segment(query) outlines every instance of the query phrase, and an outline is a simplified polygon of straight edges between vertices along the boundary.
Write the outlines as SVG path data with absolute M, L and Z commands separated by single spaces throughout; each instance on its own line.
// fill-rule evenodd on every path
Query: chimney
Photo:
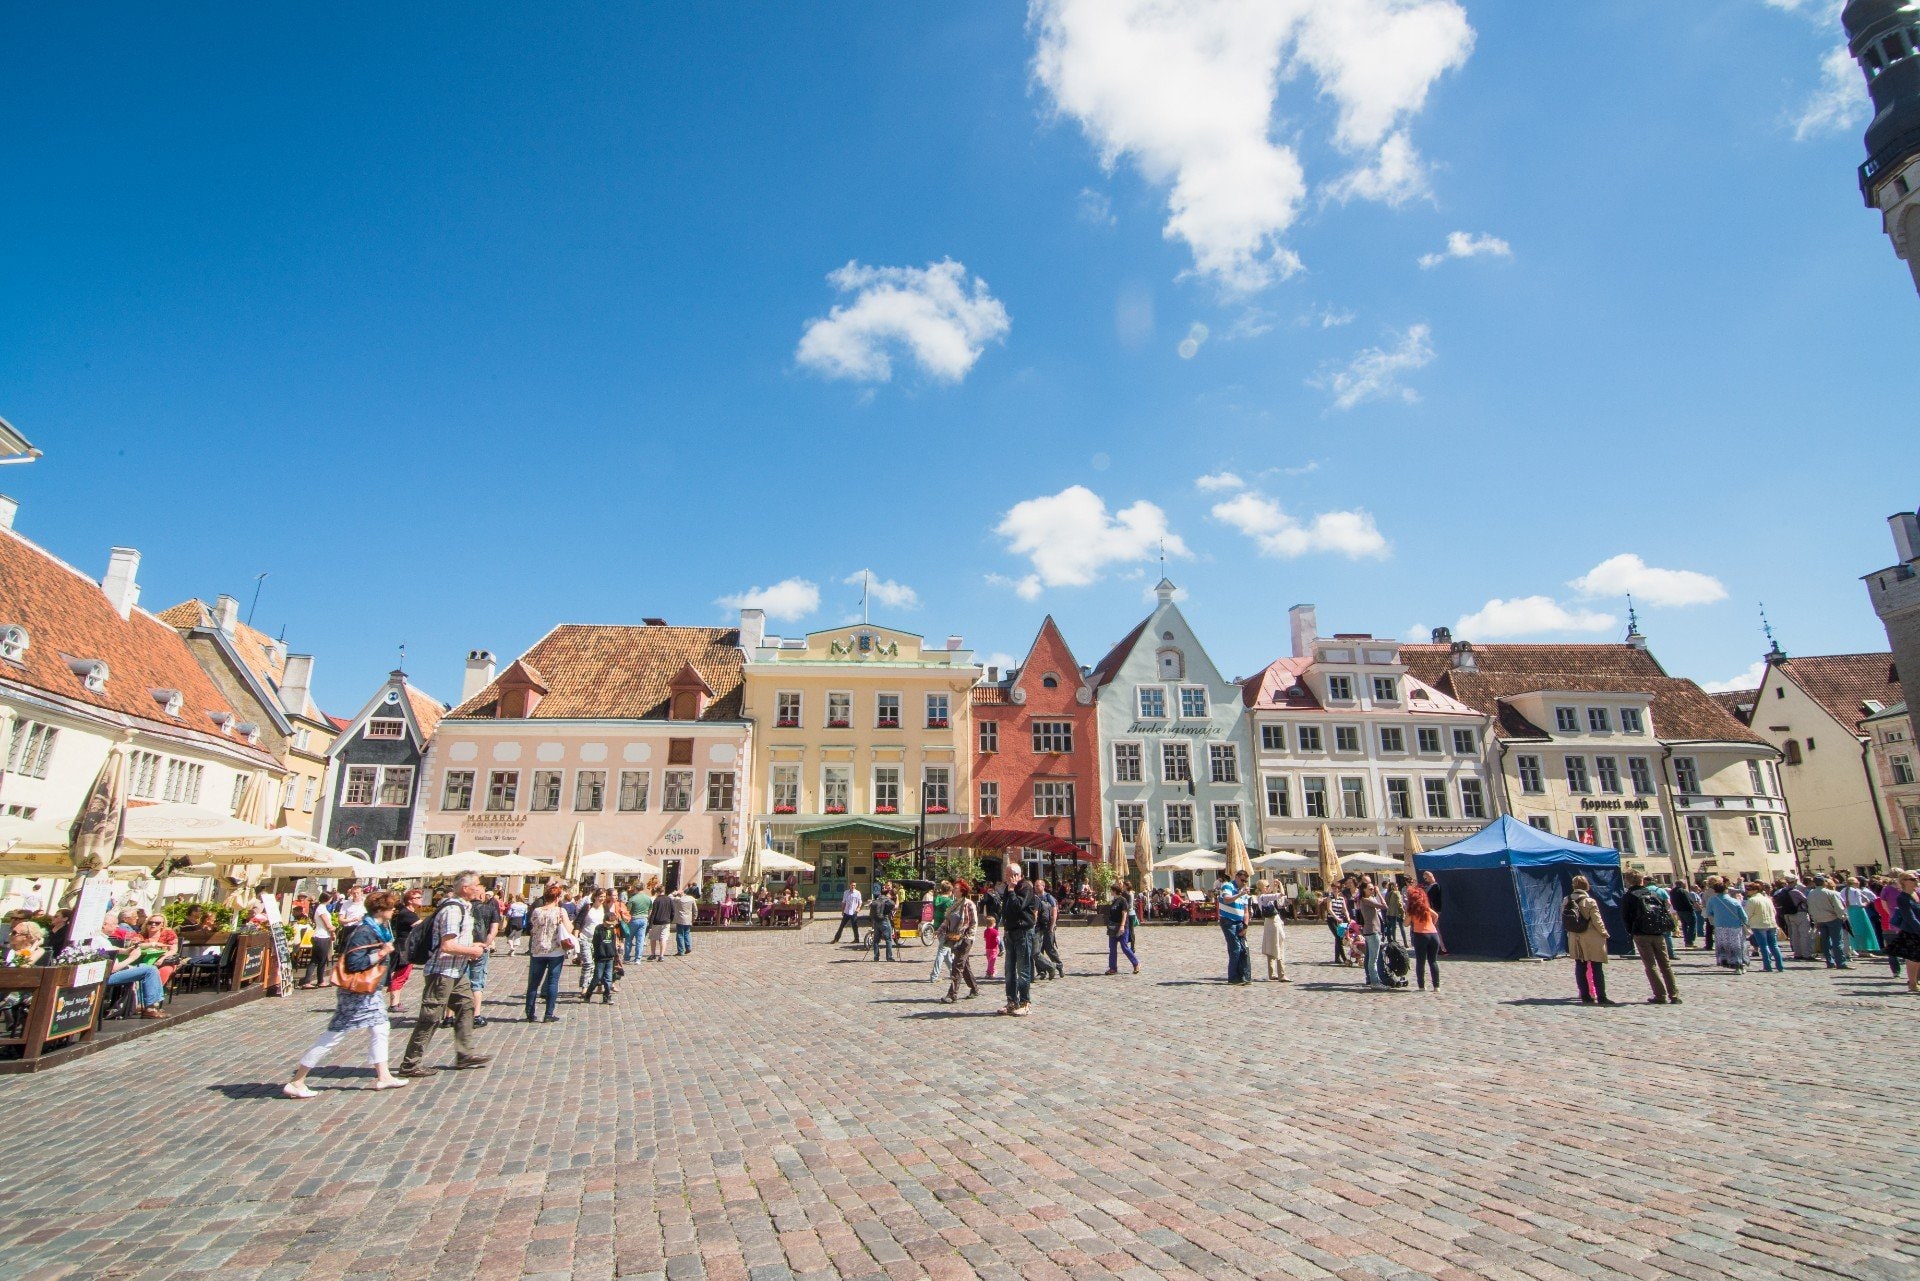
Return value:
M 1289 610 L 1292 656 L 1298 658 L 1311 656 L 1317 636 L 1317 608 L 1310 604 L 1299 604 Z
M 1920 518 L 1913 512 L 1903 512 L 1889 518 L 1899 563 L 1908 564 L 1920 558 Z
M 1451 665 L 1454 670 L 1473 672 L 1477 671 L 1477 660 L 1471 642 L 1459 641 L 1451 644 Z
M 467 655 L 460 702 L 464 703 L 474 697 L 493 681 L 495 676 L 495 657 L 493 653 L 483 650 L 473 650 Z
M 280 687 L 280 695 L 283 708 L 292 715 L 303 715 L 310 700 L 310 686 L 314 659 L 312 655 L 300 654 L 288 654 L 285 660 L 284 672 Z
M 238 607 L 237 600 L 229 595 L 221 594 L 216 599 L 213 611 L 215 624 L 222 633 L 231 638 L 234 634 L 238 618 Z
M 110 604 L 123 619 L 129 619 L 141 592 L 136 579 L 140 559 L 140 552 L 134 548 L 116 547 L 111 549 L 108 569 L 102 581 L 102 589 Z
M 948 635 L 946 647 L 949 651 L 958 651 L 964 648 L 962 635 Z
M 12 530 L 14 523 L 14 518 L 18 508 L 18 501 L 6 495 L 0 495 L 0 529 Z
M 992 684 L 997 684 L 1000 679 L 1000 669 L 996 666 L 990 666 L 986 668 L 987 678 L 987 683 Z
M 740 647 L 751 656 L 752 652 L 762 646 L 765 640 L 765 610 L 760 608 L 742 608 L 739 627 Z
M 1447 627 L 1436 627 L 1431 629 L 1430 638 L 1432 645 L 1452 645 L 1452 630 Z

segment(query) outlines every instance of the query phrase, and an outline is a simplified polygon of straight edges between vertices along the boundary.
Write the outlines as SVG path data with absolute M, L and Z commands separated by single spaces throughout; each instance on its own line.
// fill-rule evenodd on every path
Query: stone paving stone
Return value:
M 558 1026 L 497 1022 L 480 1032 L 496 1063 L 376 1095 L 350 1062 L 315 1073 L 321 1096 L 303 1104 L 278 1098 L 275 1084 L 323 1023 L 330 1003 L 309 993 L 225 1012 L 38 1076 L 0 1079 L 0 1122 L 61 1135 L 60 1159 L 0 1166 L 0 1275 L 39 1278 L 486 1281 L 533 1277 L 660 1279 L 1244 1277 L 1356 1281 L 1818 1277 L 1894 1281 L 1920 1275 L 1920 1133 L 1884 1122 L 1885 1056 L 1861 1047 L 1912 1044 L 1914 1005 L 1881 997 L 1892 981 L 1807 967 L 1736 979 L 1685 953 L 1686 1007 L 1579 1008 L 1562 965 L 1448 963 L 1445 995 L 1367 994 L 1304 938 L 1291 985 L 1223 986 L 1217 934 L 1169 927 L 1145 931 L 1145 975 L 1102 978 L 1092 931 L 1065 935 L 1073 977 L 1037 986 L 1033 1018 L 994 1018 L 990 999 L 942 1008 L 923 968 L 868 963 L 809 931 L 713 936 L 689 959 L 634 967 L 613 1007 L 568 1005 Z M 487 1011 L 511 1019 L 525 961 L 498 959 Z M 1621 965 L 1614 984 L 1630 997 L 1638 969 Z

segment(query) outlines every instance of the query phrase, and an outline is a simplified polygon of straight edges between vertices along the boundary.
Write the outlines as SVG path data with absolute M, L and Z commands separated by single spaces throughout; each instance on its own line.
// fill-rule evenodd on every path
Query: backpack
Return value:
M 1582 914 L 1578 902 L 1572 895 L 1564 900 L 1562 910 L 1562 920 L 1565 930 L 1570 934 L 1583 933 L 1590 927 L 1590 920 Z
M 411 966 L 427 966 L 438 949 L 439 941 L 433 926 L 441 909 L 456 900 L 443 900 L 435 904 L 431 912 L 423 917 L 409 933 L 406 940 L 405 957 L 406 963 Z
M 1640 907 L 1637 933 L 1644 935 L 1654 935 L 1665 936 L 1673 932 L 1675 922 L 1671 912 L 1658 896 L 1650 891 L 1641 891 L 1635 895 Z

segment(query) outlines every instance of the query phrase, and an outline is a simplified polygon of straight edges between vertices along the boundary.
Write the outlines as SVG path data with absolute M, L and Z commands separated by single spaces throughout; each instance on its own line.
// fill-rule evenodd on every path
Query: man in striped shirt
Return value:
M 1248 890 L 1248 872 L 1242 870 L 1235 873 L 1232 880 L 1221 885 L 1217 897 L 1218 920 L 1226 939 L 1228 958 L 1227 982 L 1231 985 L 1251 985 L 1250 957 L 1246 941 Z

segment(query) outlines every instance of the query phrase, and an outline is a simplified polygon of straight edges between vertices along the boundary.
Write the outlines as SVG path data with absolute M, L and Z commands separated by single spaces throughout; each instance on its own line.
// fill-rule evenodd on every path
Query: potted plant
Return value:
M 848 811 L 845 804 L 827 804 L 822 811 L 829 815 L 844 814 Z
M 930 815 L 943 815 L 949 813 L 949 806 L 942 804 L 933 804 L 926 807 L 926 812 Z
M 875 806 L 875 813 L 884 814 L 898 814 L 898 806 L 894 805 L 884 804 Z
M 777 815 L 791 815 L 796 813 L 796 806 L 791 804 L 776 804 L 773 808 L 773 813 Z

